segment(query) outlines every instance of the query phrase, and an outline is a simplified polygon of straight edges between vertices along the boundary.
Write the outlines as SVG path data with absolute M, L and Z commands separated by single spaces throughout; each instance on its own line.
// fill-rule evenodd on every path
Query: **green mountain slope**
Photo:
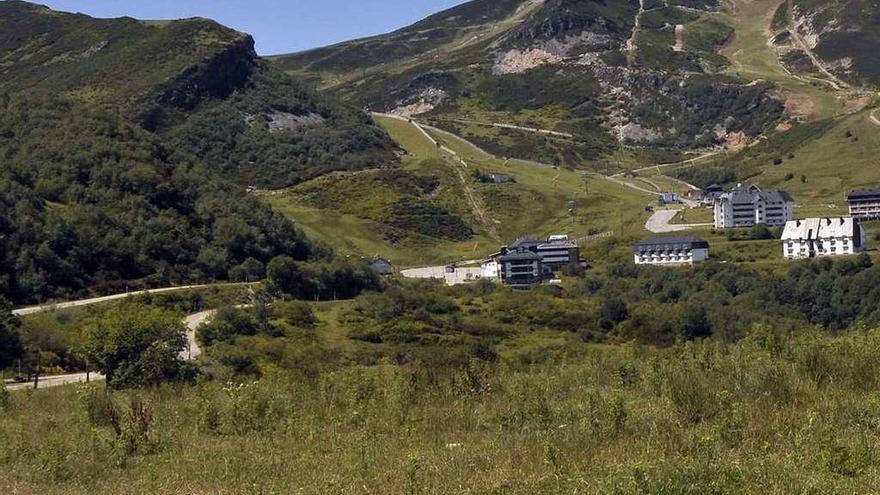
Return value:
M 444 19 L 454 18 L 454 11 L 448 11 L 391 34 L 273 59 L 279 68 L 321 79 L 329 92 L 374 110 L 421 118 L 465 137 L 501 155 L 597 169 L 620 166 L 619 150 L 647 150 L 654 156 L 757 138 L 782 118 L 783 104 L 772 96 L 770 83 L 753 83 L 723 74 L 728 62 L 716 52 L 733 34 L 732 23 L 715 1 L 650 1 L 549 0 L 520 2 L 516 10 L 489 10 L 485 2 L 470 2 L 456 8 L 471 13 L 464 25 L 479 11 L 496 20 L 491 29 L 482 29 L 465 43 L 451 44 L 442 40 L 413 45 L 400 36 L 440 29 Z M 377 61 L 370 49 L 385 45 L 386 51 L 411 50 L 413 56 Z M 491 127 L 496 123 L 554 131 L 559 134 L 540 134 L 519 129 Z
M 202 164 L 174 151 L 155 136 L 103 110 L 59 100 L 42 100 L 31 97 L 6 97 L 0 103 L 0 195 L 0 292 L 17 304 L 75 295 L 89 289 L 104 293 L 135 287 L 227 279 L 235 267 L 262 267 L 276 255 L 286 254 L 302 261 L 317 254 L 309 241 L 289 222 L 227 182 L 214 177 Z
M 776 86 L 779 97 L 785 101 L 787 114 L 792 121 L 765 134 L 766 139 L 738 152 L 710 157 L 695 166 L 688 164 L 667 169 L 695 184 L 754 182 L 762 186 L 786 189 L 795 195 L 802 214 L 840 214 L 846 211 L 845 196 L 851 189 L 880 187 L 880 173 L 876 166 L 880 123 L 877 119 L 877 101 L 869 74 L 880 65 L 870 60 L 876 50 L 867 49 L 858 39 L 874 36 L 875 30 L 864 28 L 875 22 L 878 9 L 870 2 L 820 2 L 777 0 L 734 0 L 733 7 L 737 36 L 722 52 L 734 62 L 732 69 L 753 81 L 772 81 Z M 825 42 L 836 38 L 836 55 L 829 55 Z
M 728 151 L 714 158 L 668 170 L 698 184 L 751 180 L 796 191 L 812 209 L 838 202 L 849 187 L 876 187 L 880 177 L 868 163 L 873 153 L 872 89 L 877 83 L 874 72 L 880 67 L 874 47 L 878 9 L 871 1 L 757 0 L 640 1 L 546 0 L 520 3 L 514 12 L 462 45 L 435 43 L 423 54 L 375 64 L 372 57 L 356 58 L 358 48 L 382 42 L 396 47 L 399 33 L 416 33 L 415 26 L 387 35 L 321 49 L 325 62 L 318 71 L 307 59 L 312 52 L 272 59 L 285 70 L 322 79 L 325 91 L 374 110 L 412 117 L 460 136 L 498 156 L 519 158 L 607 173 L 661 163 L 678 162 L 683 153 Z M 835 173 L 834 157 L 849 157 L 854 173 Z M 330 54 L 346 52 L 346 66 L 335 66 Z M 443 12 L 416 25 L 423 28 L 450 15 Z M 487 7 L 481 2 L 469 2 L 457 8 L 473 11 Z M 809 182 L 797 182 L 802 174 Z M 819 146 L 823 153 L 809 152 Z
M 260 277 L 269 261 L 282 254 L 301 261 L 328 257 L 328 249 L 314 246 L 292 223 L 246 192 L 245 186 L 284 187 L 337 170 L 353 170 L 395 164 L 396 145 L 366 114 L 311 91 L 255 55 L 252 38 L 202 18 L 158 23 L 124 19 L 93 19 L 86 16 L 54 12 L 40 5 L 0 1 L 0 173 L 0 294 L 17 304 L 158 285 Z
M 43 95 L 63 95 L 74 102 L 112 110 L 151 131 L 167 136 L 174 144 L 197 155 L 218 172 L 248 186 L 283 187 L 333 170 L 371 167 L 394 161 L 393 144 L 363 113 L 313 93 L 297 81 L 283 75 L 255 55 L 253 38 L 200 18 L 154 24 L 127 18 L 106 20 L 56 12 L 40 6 L 18 2 L 0 2 L 0 92 L 26 92 Z
M 356 73 L 379 69 L 389 65 L 398 65 L 403 61 L 435 53 L 445 48 L 451 49 L 456 45 L 466 44 L 472 38 L 494 28 L 492 24 L 500 22 L 516 13 L 525 0 L 477 0 L 447 10 L 431 16 L 417 23 L 389 34 L 340 44 L 276 58 L 282 68 L 306 73 L 342 76 L 347 73 Z
M 226 96 L 244 84 L 257 67 L 250 37 L 203 19 L 194 19 L 157 24 L 149 24 L 130 18 L 99 20 L 85 16 L 55 12 L 45 7 L 18 1 L 0 3 L 0 88 L 7 91 L 25 88 L 45 93 L 65 93 L 82 101 L 123 107 L 131 111 L 142 110 L 151 100 L 174 107 L 191 108 L 203 98 Z
M 567 234 L 574 238 L 613 230 L 624 237 L 639 232 L 646 218 L 643 208 L 654 200 L 653 196 L 600 177 L 584 177 L 578 172 L 514 160 L 502 160 L 452 135 L 433 129 L 427 131 L 431 138 L 456 153 L 457 158 L 442 150 L 413 124 L 399 118 L 377 117 L 378 121 L 406 151 L 402 169 L 367 171 L 323 177 L 265 196 L 277 210 L 291 216 L 312 237 L 333 243 L 341 253 L 357 256 L 381 255 L 401 267 L 432 265 L 476 259 L 496 252 L 500 244 L 524 235 L 543 237 L 553 234 Z M 505 174 L 513 180 L 499 185 L 484 179 L 490 173 Z M 570 216 L 568 210 L 573 204 L 575 212 Z

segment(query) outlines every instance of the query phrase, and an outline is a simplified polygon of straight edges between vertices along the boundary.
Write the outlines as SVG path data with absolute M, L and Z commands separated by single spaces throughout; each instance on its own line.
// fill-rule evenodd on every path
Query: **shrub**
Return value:
M 243 335 L 255 335 L 258 331 L 258 324 L 252 312 L 246 309 L 231 307 L 225 307 L 218 310 L 211 320 L 198 328 L 198 338 L 205 346 L 211 346 L 219 342 L 232 343 L 236 336 Z
M 11 407 L 12 401 L 10 392 L 6 389 L 5 385 L 0 384 L 0 410 L 7 410 Z
M 193 379 L 194 375 L 191 367 L 181 359 L 180 354 L 185 345 L 185 328 L 178 314 L 152 307 L 136 304 L 125 304 L 108 312 L 105 317 L 95 322 L 87 331 L 88 337 L 86 351 L 90 359 L 106 377 L 108 386 L 114 388 L 139 387 L 159 384 L 164 381 L 176 381 Z
M 99 427 L 106 427 L 118 424 L 119 418 L 119 412 L 111 394 L 106 388 L 102 388 L 95 385 L 87 384 L 77 385 L 76 394 L 85 419 L 89 425 Z
M 289 302 L 280 307 L 280 313 L 285 322 L 294 327 L 310 328 L 315 326 L 318 321 L 310 305 L 304 302 Z

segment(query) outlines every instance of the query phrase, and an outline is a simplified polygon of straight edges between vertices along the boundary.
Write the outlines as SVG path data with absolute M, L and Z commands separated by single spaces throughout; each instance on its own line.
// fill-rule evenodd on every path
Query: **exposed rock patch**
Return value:
M 434 105 L 426 102 L 420 102 L 407 105 L 400 106 L 391 110 L 389 113 L 395 115 L 407 118 L 426 113 L 432 111 L 435 107 Z
M 109 43 L 109 41 L 105 40 L 94 45 L 81 54 L 80 57 L 82 59 L 87 59 L 104 49 Z
M 515 49 L 510 50 L 501 56 L 493 68 L 493 73 L 497 75 L 522 73 L 546 64 L 557 64 L 563 61 L 563 57 L 558 54 L 551 53 L 543 49 L 537 48 L 522 50 Z
M 674 46 L 673 45 L 673 50 L 677 52 L 681 52 L 685 50 L 686 32 L 686 28 L 683 24 L 679 24 L 675 26 L 675 32 L 676 42 Z
M 614 128 L 619 141 L 629 143 L 652 143 L 658 140 L 662 137 L 662 133 L 660 131 L 653 129 L 644 127 L 637 123 L 630 122 L 630 123 Z
M 278 132 L 283 131 L 298 132 L 306 128 L 321 126 L 324 122 L 324 118 L 318 114 L 314 113 L 310 113 L 306 115 L 298 115 L 282 112 L 276 112 L 267 115 L 269 132 Z
M 430 112 L 445 101 L 448 97 L 448 93 L 442 89 L 431 87 L 427 87 L 415 94 L 403 100 L 398 101 L 396 107 L 387 112 L 404 117 L 410 117 Z

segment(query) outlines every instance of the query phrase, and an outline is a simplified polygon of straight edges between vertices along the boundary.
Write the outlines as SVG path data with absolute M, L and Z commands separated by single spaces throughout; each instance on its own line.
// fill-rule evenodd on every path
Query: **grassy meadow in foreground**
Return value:
M 99 384 L 3 396 L 0 420 L 0 484 L 7 493 L 655 493 L 862 493 L 880 490 L 880 394 L 879 332 L 860 329 L 840 338 L 806 334 L 791 340 L 759 326 L 739 344 L 689 343 L 661 351 L 634 345 L 612 347 L 566 342 L 543 350 L 547 360 L 529 365 L 503 359 L 496 363 L 474 362 L 465 368 L 441 371 L 417 365 L 354 367 L 304 377 L 269 371 L 259 383 L 203 383 L 198 386 L 106 394 Z

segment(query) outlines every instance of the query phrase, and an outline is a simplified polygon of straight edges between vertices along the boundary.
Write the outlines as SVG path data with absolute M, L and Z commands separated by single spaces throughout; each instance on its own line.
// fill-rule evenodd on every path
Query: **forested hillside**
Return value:
M 22 303 L 72 295 L 89 287 L 103 292 L 135 286 L 227 279 L 230 270 L 246 262 L 259 267 L 282 253 L 303 260 L 319 254 L 291 222 L 273 213 L 270 208 L 245 194 L 243 189 L 210 174 L 203 164 L 168 147 L 160 139 L 102 110 L 63 101 L 13 96 L 0 99 L 0 156 L 4 156 L 0 184 L 0 290 L 15 302 Z
M 362 112 L 313 93 L 301 83 L 271 67 L 255 54 L 252 38 L 204 19 L 149 23 L 132 19 L 100 19 L 51 11 L 44 7 L 17 1 L 0 3 L 0 199 L 0 292 L 16 304 L 141 287 L 217 280 L 261 278 L 269 261 L 283 255 L 299 261 L 330 256 L 327 248 L 315 248 L 292 223 L 245 193 L 246 186 L 273 188 L 288 186 L 332 171 L 379 167 L 396 161 L 394 143 Z
M 0 3 L 0 91 L 15 93 L 23 91 L 40 95 L 63 96 L 78 104 L 110 110 L 198 156 L 213 170 L 241 184 L 273 188 L 286 186 L 337 169 L 347 170 L 377 166 L 394 161 L 393 144 L 362 112 L 315 94 L 299 82 L 271 68 L 255 54 L 253 38 L 203 18 L 154 23 L 127 18 L 107 20 L 57 12 L 35 5 L 17 1 Z

